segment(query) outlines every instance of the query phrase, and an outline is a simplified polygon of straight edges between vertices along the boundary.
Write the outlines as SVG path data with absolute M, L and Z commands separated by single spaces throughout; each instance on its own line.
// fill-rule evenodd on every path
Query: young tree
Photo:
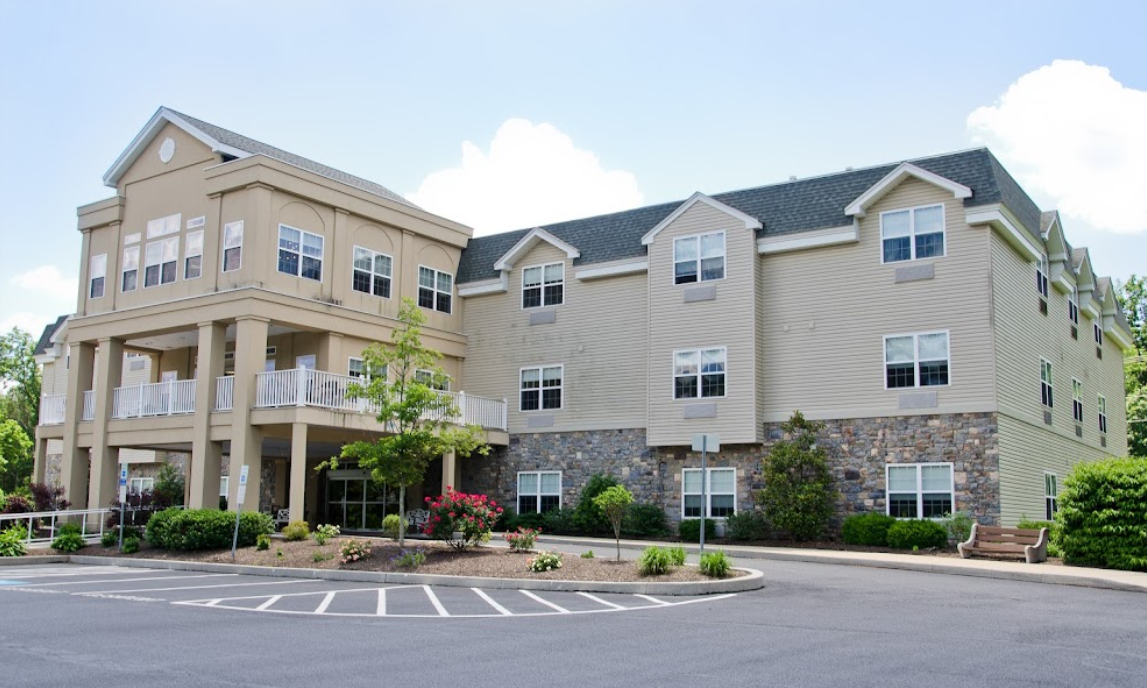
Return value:
M 8 464 L 0 469 L 0 488 L 11 491 L 25 484 L 31 475 L 33 460 L 33 439 L 38 421 L 39 405 L 41 393 L 41 380 L 39 370 L 33 355 L 35 343 L 30 334 L 14 327 L 9 333 L 0 337 L 0 416 L 0 420 L 9 419 L 17 424 L 28 444 L 21 454 L 5 455 Z M 9 442 L 9 451 L 16 446 Z
M 1117 284 L 1116 297 L 1132 329 L 1133 350 L 1127 353 L 1124 360 L 1127 415 L 1128 455 L 1133 456 L 1147 457 L 1147 278 L 1132 275 L 1127 281 Z
M 33 444 L 24 431 L 17 422 L 11 419 L 0 419 L 0 474 L 7 473 L 7 467 L 11 464 L 25 459 L 32 448 Z M 7 486 L 8 491 L 13 489 L 17 486 Z M 0 485 L 0 490 L 6 489 L 4 485 Z
M 616 548 L 616 559 L 620 562 L 620 539 L 622 520 L 627 509 L 633 501 L 633 495 L 628 489 L 621 485 L 615 485 L 602 492 L 594 498 L 594 503 L 606 516 L 612 525 L 615 537 Z
M 374 442 L 360 441 L 343 446 L 340 458 L 357 460 L 360 467 L 370 470 L 375 481 L 399 488 L 400 525 L 399 530 L 399 545 L 404 546 L 406 488 L 422 481 L 429 462 L 452 450 L 457 456 L 488 453 L 482 429 L 477 425 L 461 426 L 452 423 L 459 411 L 451 396 L 438 392 L 448 379 L 438 363 L 443 354 L 421 344 L 421 330 L 426 318 L 412 299 L 404 298 L 397 316 L 402 325 L 393 331 L 391 345 L 373 344 L 362 354 L 367 375 L 365 383 L 350 385 L 348 396 L 367 400 L 388 433 Z M 429 378 L 416 375 L 416 371 L 429 371 Z M 337 468 L 337 458 L 326 464 Z
M 763 461 L 763 474 L 764 488 L 758 492 L 758 500 L 773 524 L 786 531 L 797 541 L 815 540 L 822 536 L 832 515 L 835 492 L 825 450 L 816 446 L 816 434 L 825 426 L 821 423 L 806 420 L 801 412 L 795 410 L 792 417 L 781 425 L 787 438 L 775 444 Z

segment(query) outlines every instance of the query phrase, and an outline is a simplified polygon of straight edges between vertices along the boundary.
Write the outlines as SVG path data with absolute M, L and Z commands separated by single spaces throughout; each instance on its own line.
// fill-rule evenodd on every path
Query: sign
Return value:
M 237 503 L 241 506 L 244 502 L 248 476 L 249 466 L 244 464 L 241 468 L 239 479 L 239 484 L 237 494 Z
M 696 452 L 720 452 L 720 439 L 718 434 L 702 434 L 693 434 L 692 443 L 692 450 Z
M 128 473 L 128 469 L 127 464 L 120 464 L 119 481 L 119 500 L 121 505 L 126 502 L 127 495 Z

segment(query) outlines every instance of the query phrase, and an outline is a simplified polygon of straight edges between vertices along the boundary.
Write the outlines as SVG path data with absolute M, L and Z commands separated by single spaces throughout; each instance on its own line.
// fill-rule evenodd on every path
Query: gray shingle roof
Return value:
M 40 355 L 46 353 L 51 344 L 51 338 L 55 333 L 71 315 L 60 315 L 55 322 L 50 324 L 45 327 L 38 340 L 34 350 L 33 355 Z
M 1044 211 L 1041 216 L 1040 230 L 1041 234 L 1046 234 L 1049 230 L 1053 222 L 1057 216 L 1057 211 L 1053 210 L 1048 211 Z
M 1071 255 L 1072 266 L 1074 270 L 1078 271 L 1081 266 L 1084 259 L 1088 254 L 1087 248 L 1072 248 Z
M 370 193 L 412 207 L 418 207 L 395 192 L 375 183 L 255 140 L 168 108 L 172 113 L 184 119 L 192 125 L 200 129 L 209 136 L 228 146 L 252 154 L 261 154 Z
M 885 165 L 713 195 L 715 199 L 760 220 L 763 225 L 757 236 L 775 236 L 849 225 L 853 221 L 845 213 L 845 207 L 895 168 L 900 162 Z M 543 226 L 548 232 L 579 249 L 582 255 L 573 264 L 580 265 L 644 256 L 647 252 L 640 238 L 682 204 L 683 200 L 639 209 Z M 924 169 L 971 188 L 974 194 L 963 202 L 969 207 L 1004 202 L 1034 235 L 1041 227 L 1041 211 L 986 148 L 907 161 Z M 457 277 L 458 284 L 496 278 L 495 262 L 530 230 L 524 229 L 471 239 L 463 253 Z

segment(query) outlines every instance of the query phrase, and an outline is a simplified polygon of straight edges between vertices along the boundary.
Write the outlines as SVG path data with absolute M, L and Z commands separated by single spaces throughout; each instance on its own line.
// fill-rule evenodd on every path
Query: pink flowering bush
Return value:
M 426 497 L 429 516 L 424 532 L 434 538 L 445 542 L 458 549 L 463 549 L 486 539 L 503 510 L 485 495 L 459 493 L 448 485 L 446 494 L 434 498 Z
M 342 542 L 340 549 L 341 558 L 340 560 L 342 564 L 347 564 L 359 561 L 368 557 L 371 553 L 371 549 L 369 545 L 366 541 L 349 539 Z
M 511 550 L 515 552 L 527 552 L 532 550 L 535 544 L 537 536 L 541 532 L 542 528 L 528 528 L 519 526 L 516 532 L 507 533 L 503 536 L 509 545 Z

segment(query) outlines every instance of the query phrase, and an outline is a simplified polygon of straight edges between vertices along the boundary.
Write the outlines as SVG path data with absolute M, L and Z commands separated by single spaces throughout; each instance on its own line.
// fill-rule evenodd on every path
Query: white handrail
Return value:
M 83 394 L 83 407 L 81 419 L 83 421 L 90 421 L 94 419 L 95 407 L 95 390 L 86 390 Z
M 234 401 L 234 376 L 223 376 L 216 379 L 216 388 L 215 411 L 221 411 L 232 410 Z
M 28 545 L 46 544 L 54 540 L 59 524 L 76 521 L 78 518 L 82 529 L 82 534 L 86 542 L 97 542 L 102 538 L 106 516 L 114 511 L 105 507 L 104 509 L 76 510 L 6 514 L 0 514 L 0 531 L 7 530 L 15 523 L 27 522 L 23 527 L 26 534 L 24 541 Z M 47 535 L 41 535 L 38 531 L 44 531 Z M 94 525 L 91 519 L 95 516 Z
M 39 420 L 39 425 L 56 425 L 63 424 L 65 420 L 66 394 L 61 394 L 57 395 L 46 395 L 42 396 L 40 405 Z
M 112 418 L 121 419 L 193 413 L 195 409 L 195 400 L 196 380 L 179 380 L 122 387 L 113 390 L 113 403 Z

